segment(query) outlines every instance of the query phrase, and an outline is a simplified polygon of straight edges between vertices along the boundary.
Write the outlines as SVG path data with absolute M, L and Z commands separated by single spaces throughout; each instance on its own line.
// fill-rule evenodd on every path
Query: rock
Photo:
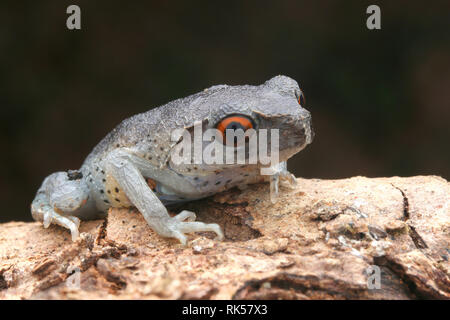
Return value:
M 396 234 L 398 234 L 406 232 L 406 225 L 403 221 L 399 220 L 390 220 L 392 221 L 388 221 L 384 226 L 384 230 L 385 229 L 387 233 L 395 235 Z
M 186 248 L 174 240 L 159 237 L 149 228 L 140 214 L 134 209 L 111 209 L 106 220 L 81 222 L 81 237 L 73 243 L 68 231 L 55 225 L 45 230 L 40 223 L 11 222 L 0 225 L 0 299 L 362 299 L 450 299 L 450 282 L 448 257 L 450 253 L 450 185 L 446 180 L 433 176 L 419 176 L 407 178 L 370 178 L 361 177 L 339 180 L 297 179 L 297 185 L 291 189 L 281 188 L 278 202 L 271 204 L 268 184 L 257 184 L 242 190 L 234 189 L 206 199 L 170 209 L 173 215 L 182 209 L 195 211 L 200 221 L 220 223 L 227 238 L 222 242 L 213 241 L 214 235 L 207 233 L 189 234 L 190 243 Z

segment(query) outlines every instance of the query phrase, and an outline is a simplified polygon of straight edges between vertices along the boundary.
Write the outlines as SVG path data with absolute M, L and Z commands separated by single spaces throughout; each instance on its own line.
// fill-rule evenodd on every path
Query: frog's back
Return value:
M 170 141 L 170 135 L 172 131 L 177 128 L 182 128 L 191 125 L 195 120 L 207 118 L 209 114 L 209 110 L 206 98 L 228 86 L 222 85 L 210 88 L 202 92 L 183 98 L 172 101 L 164 105 L 152 109 L 146 112 L 138 114 L 124 120 L 100 141 L 88 156 L 84 162 L 83 167 L 95 162 L 101 161 L 107 154 L 115 149 L 123 147 L 133 147 L 139 144 L 147 143 L 157 148 L 165 147 Z M 191 107 L 195 104 L 195 108 Z

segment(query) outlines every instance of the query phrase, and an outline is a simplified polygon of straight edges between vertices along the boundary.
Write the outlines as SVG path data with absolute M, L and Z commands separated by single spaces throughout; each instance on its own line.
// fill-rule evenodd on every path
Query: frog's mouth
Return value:
M 311 123 L 310 116 L 309 118 L 302 120 L 302 124 L 297 124 L 294 126 L 292 126 L 287 130 L 283 130 L 280 132 L 279 143 L 279 162 L 287 161 L 290 158 L 304 149 L 308 144 L 312 143 L 314 136 L 314 132 Z M 292 127 L 296 128 L 298 129 L 294 131 Z

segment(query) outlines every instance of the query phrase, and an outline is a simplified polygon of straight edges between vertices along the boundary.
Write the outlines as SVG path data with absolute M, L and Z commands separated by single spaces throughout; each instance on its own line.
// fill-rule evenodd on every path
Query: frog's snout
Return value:
M 283 158 L 288 158 L 302 150 L 309 144 L 313 142 L 314 136 L 314 131 L 312 125 L 312 118 L 310 112 L 303 108 L 302 108 L 296 112 L 289 117 L 282 127 L 286 130 L 281 130 L 280 141 L 280 150 Z

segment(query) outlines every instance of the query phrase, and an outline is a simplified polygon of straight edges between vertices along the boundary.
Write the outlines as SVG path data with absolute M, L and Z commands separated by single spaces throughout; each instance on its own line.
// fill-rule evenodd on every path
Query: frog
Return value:
M 304 108 L 304 95 L 296 80 L 280 74 L 259 85 L 215 85 L 184 98 L 177 99 L 163 105 L 125 119 L 101 140 L 86 158 L 79 169 L 55 172 L 44 179 L 31 205 L 31 213 L 34 220 L 41 222 L 46 229 L 53 223 L 69 230 L 74 242 L 80 237 L 79 229 L 81 221 L 96 219 L 106 216 L 110 208 L 124 208 L 135 207 L 143 216 L 149 227 L 162 237 L 174 238 L 184 245 L 188 242 L 187 234 L 194 232 L 213 232 L 218 240 L 223 240 L 225 235 L 218 224 L 197 221 L 195 212 L 184 210 L 173 216 L 169 215 L 168 206 L 205 198 L 235 187 L 241 188 L 253 183 L 270 181 L 271 194 L 277 194 L 280 179 L 295 183 L 295 178 L 287 169 L 287 160 L 302 150 L 313 141 L 314 134 L 310 112 Z M 223 138 L 214 142 L 232 151 L 249 145 L 248 136 L 239 147 L 235 141 L 227 141 L 225 133 L 241 130 L 246 132 L 250 130 L 257 135 L 265 130 L 276 130 L 279 136 L 277 143 L 277 162 L 268 164 L 249 162 L 250 152 L 244 153 L 244 162 L 214 163 L 194 159 L 194 152 L 183 161 L 176 161 L 181 143 L 186 141 L 184 133 L 195 133 L 195 127 L 202 133 L 212 130 Z M 203 148 L 212 142 L 193 138 Z M 183 134 L 173 135 L 181 130 Z

